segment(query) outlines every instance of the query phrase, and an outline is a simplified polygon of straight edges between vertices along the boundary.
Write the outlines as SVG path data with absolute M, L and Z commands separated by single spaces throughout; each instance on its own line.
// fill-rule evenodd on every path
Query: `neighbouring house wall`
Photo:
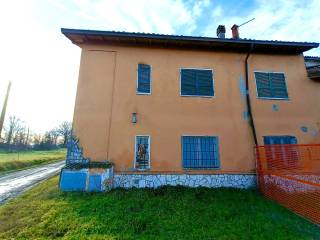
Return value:
M 74 118 L 74 127 L 75 133 L 84 149 L 84 155 L 94 160 L 102 160 L 107 159 L 115 163 L 115 172 L 133 172 L 135 135 L 151 135 L 151 170 L 147 173 L 190 173 L 199 174 L 222 173 L 242 174 L 254 172 L 255 167 L 252 132 L 249 125 L 245 100 L 245 89 L 244 66 L 245 54 L 188 50 L 91 45 L 84 45 L 82 53 L 80 71 Z M 303 56 L 253 54 L 249 59 L 249 77 L 250 93 L 259 144 L 263 144 L 263 135 L 295 135 L 300 143 L 313 143 L 318 135 L 317 124 L 320 120 L 320 112 L 316 105 L 320 100 L 320 84 L 307 78 Z M 210 135 L 219 137 L 220 170 L 186 170 L 182 169 L 181 150 L 181 135 Z M 213 69 L 215 94 L 214 98 L 180 96 L 180 75 L 179 70 L 184 67 L 191 68 L 206 68 Z M 285 72 L 290 100 L 257 100 L 254 76 L 254 70 Z M 137 68 L 138 63 L 151 64 L 152 95 L 136 95 Z M 139 115 L 137 124 L 131 124 L 131 115 L 134 111 Z M 301 127 L 307 127 L 307 132 L 302 132 Z

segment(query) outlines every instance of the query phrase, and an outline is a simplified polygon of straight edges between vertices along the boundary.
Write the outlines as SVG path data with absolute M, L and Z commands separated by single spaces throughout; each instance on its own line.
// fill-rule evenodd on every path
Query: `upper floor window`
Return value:
M 184 96 L 205 96 L 210 97 L 214 96 L 213 78 L 213 74 L 212 70 L 208 69 L 181 69 L 180 74 L 181 95 Z
M 190 169 L 208 169 L 219 168 L 220 164 L 219 163 L 218 137 L 212 136 L 182 136 L 182 152 L 183 168 Z
M 257 89 L 257 94 L 259 98 L 276 99 L 288 99 L 288 93 L 284 73 L 262 72 L 255 72 L 256 85 Z
M 137 93 L 140 94 L 151 94 L 151 66 L 146 64 L 138 64 L 137 84 Z

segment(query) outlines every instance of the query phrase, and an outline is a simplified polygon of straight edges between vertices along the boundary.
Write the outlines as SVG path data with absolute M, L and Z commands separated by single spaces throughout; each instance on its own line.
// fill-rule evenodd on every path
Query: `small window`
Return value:
M 219 168 L 219 156 L 218 141 L 218 137 L 210 136 L 182 136 L 182 148 L 183 168 L 190 169 L 210 169 Z
M 210 97 L 214 96 L 213 79 L 213 75 L 212 70 L 202 69 L 181 69 L 180 75 L 181 87 L 181 95 L 184 96 L 206 96 Z
M 138 64 L 137 90 L 138 95 L 139 94 L 151 94 L 151 66 L 146 64 Z
M 285 79 L 285 75 L 282 73 L 259 72 L 255 72 L 255 73 L 257 92 L 259 98 L 278 99 L 288 99 L 288 95 L 286 83 Z
M 150 136 L 136 136 L 135 143 L 135 160 L 134 167 L 137 169 L 143 170 L 151 168 L 150 167 Z

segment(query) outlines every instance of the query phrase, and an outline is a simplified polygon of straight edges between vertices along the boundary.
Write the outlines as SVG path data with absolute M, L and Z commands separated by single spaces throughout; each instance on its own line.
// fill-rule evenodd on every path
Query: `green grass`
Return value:
M 0 173 L 8 172 L 9 171 L 21 169 L 37 165 L 55 162 L 56 161 L 65 159 L 66 154 L 66 150 L 64 149 L 57 149 L 59 150 L 43 151 L 34 151 L 12 152 L 0 152 Z
M 299 217 L 280 206 L 260 196 L 256 190 L 217 189 L 210 189 L 202 188 L 194 189 L 178 187 L 167 187 L 154 190 L 133 189 L 129 190 L 113 190 L 109 193 L 62 193 L 57 188 L 58 176 L 41 184 L 0 208 L 0 239 L 117 239 L 257 239 L 320 239 L 320 228 Z

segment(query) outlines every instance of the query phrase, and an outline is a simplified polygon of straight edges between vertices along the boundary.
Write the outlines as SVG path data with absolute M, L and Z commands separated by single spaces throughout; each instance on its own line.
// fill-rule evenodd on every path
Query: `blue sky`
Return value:
M 0 27 L 1 31 L 0 50 L 0 105 L 3 100 L 6 86 L 9 80 L 13 82 L 11 95 L 8 106 L 8 115 L 15 115 L 21 118 L 35 132 L 43 132 L 52 128 L 64 120 L 72 120 L 80 58 L 80 49 L 74 45 L 60 33 L 60 27 L 71 28 L 147 32 L 169 34 L 204 36 L 215 37 L 217 25 L 221 24 L 226 25 L 227 32 L 225 37 L 230 37 L 232 24 L 240 24 L 254 17 L 254 21 L 240 28 L 240 37 L 269 40 L 320 42 L 320 0 L 305 1 L 301 0 L 227 0 L 180 1 L 160 0 L 156 1 L 146 0 L 120 0 L 116 1 L 102 0 L 31 0 L 27 1 L 9 0 L 0 2 Z M 306 55 L 320 55 L 320 48 L 307 52 Z

